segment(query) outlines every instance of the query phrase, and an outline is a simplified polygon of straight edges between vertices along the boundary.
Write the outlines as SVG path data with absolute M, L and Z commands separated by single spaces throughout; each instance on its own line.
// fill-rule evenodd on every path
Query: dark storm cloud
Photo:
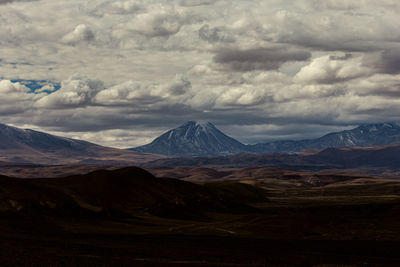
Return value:
M 312 35 L 308 35 L 306 34 L 282 38 L 278 39 L 279 42 L 284 43 L 295 45 L 317 50 L 328 51 L 358 52 L 371 52 L 378 51 L 383 46 L 376 40 L 371 41 L 347 40 L 340 40 L 340 36 L 335 40 L 327 38 L 323 38 L 317 37 L 318 33 L 312 33 Z
M 292 49 L 285 47 L 274 47 L 272 48 L 259 48 L 244 50 L 237 50 L 231 49 L 221 50 L 217 52 L 213 59 L 215 63 L 223 64 L 231 70 L 238 71 L 267 70 L 277 70 L 283 63 L 291 61 L 303 61 L 308 60 L 311 56 L 310 52 L 303 50 Z
M 381 57 L 379 62 L 377 66 L 380 72 L 388 74 L 399 74 L 400 72 L 400 48 L 395 48 L 397 49 L 393 49 L 387 50 L 381 53 Z
M 374 69 L 376 73 L 390 74 L 394 75 L 396 74 L 400 74 L 400 48 L 390 48 L 379 52 L 368 54 L 366 54 L 362 63 L 365 66 Z

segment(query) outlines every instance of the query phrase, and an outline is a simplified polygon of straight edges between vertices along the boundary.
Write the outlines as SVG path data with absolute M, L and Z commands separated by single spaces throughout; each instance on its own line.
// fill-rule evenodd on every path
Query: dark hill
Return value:
M 223 186 L 209 187 L 172 179 L 156 178 L 145 170 L 134 167 L 130 167 L 112 171 L 102 170 L 87 174 L 55 179 L 18 179 L 1 176 L 0 181 L 0 211 L 21 214 L 50 214 L 74 216 L 92 215 L 101 216 L 131 217 L 137 215 L 150 214 L 156 216 L 183 219 L 204 219 L 204 212 L 211 211 L 229 212 L 231 213 L 255 210 L 246 204 L 249 199 L 253 201 L 266 201 L 265 191 L 245 184 L 239 184 L 234 187 L 230 184 L 227 192 Z M 250 191 L 252 196 L 248 197 Z

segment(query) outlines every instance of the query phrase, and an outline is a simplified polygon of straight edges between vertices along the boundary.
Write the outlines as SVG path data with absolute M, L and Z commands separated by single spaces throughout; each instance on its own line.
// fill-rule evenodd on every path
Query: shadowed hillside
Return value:
M 116 266 L 303 266 L 346 265 L 396 266 L 400 264 L 398 253 L 400 230 L 400 185 L 398 181 L 366 176 L 326 173 L 299 172 L 280 169 L 248 168 L 239 170 L 215 170 L 201 168 L 155 169 L 154 173 L 168 177 L 188 178 L 203 182 L 198 184 L 172 179 L 155 177 L 143 169 L 132 167 L 116 170 L 99 170 L 87 174 L 54 179 L 20 179 L 0 176 L 0 259 L 3 266 Z
M 58 215 L 79 216 L 83 215 L 110 216 L 116 215 L 124 217 L 134 216 L 138 214 L 151 214 L 163 217 L 190 218 L 203 218 L 204 211 L 216 211 L 233 212 L 251 210 L 251 207 L 246 205 L 241 197 L 247 198 L 250 193 L 242 194 L 249 186 L 251 189 L 252 200 L 266 201 L 266 196 L 264 190 L 243 184 L 238 185 L 238 194 L 220 194 L 224 190 L 219 187 L 207 187 L 173 179 L 159 179 L 142 169 L 133 167 L 129 167 L 112 171 L 106 170 L 95 171 L 85 175 L 80 175 L 57 179 L 21 179 L 9 178 L 4 176 L 0 178 L 1 192 L 1 206 L 3 212 L 16 212 L 16 214 L 38 214 L 42 212 Z

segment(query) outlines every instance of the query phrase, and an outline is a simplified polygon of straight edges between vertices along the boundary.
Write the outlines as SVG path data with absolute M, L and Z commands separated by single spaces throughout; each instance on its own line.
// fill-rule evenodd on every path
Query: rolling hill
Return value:
M 265 191 L 246 184 L 237 184 L 237 192 L 226 191 L 223 186 L 208 187 L 174 179 L 157 178 L 145 170 L 135 167 L 127 167 L 122 169 L 112 170 L 99 170 L 82 175 L 78 175 L 55 179 L 20 179 L 0 176 L 0 214 L 7 212 L 22 215 L 37 214 L 37 216 L 49 214 L 53 216 L 69 216 L 74 217 L 87 216 L 118 217 L 122 218 L 148 214 L 161 217 L 181 219 L 202 219 L 204 212 L 211 211 L 236 212 L 255 210 L 246 204 L 244 199 L 267 201 Z

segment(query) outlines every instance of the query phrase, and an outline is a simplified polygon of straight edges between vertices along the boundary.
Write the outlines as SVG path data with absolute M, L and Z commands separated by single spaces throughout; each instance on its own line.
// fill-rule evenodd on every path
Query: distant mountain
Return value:
M 381 123 L 379 124 L 365 124 L 353 129 L 327 134 L 319 138 L 313 139 L 294 141 L 278 141 L 253 145 L 249 145 L 247 152 L 261 153 L 283 152 L 288 153 L 301 152 L 310 149 L 316 149 L 318 150 L 331 147 L 339 147 L 358 146 L 362 147 L 375 146 L 380 146 L 400 142 L 400 125 L 396 123 Z
M 112 163 L 115 164 L 131 164 L 144 162 L 149 160 L 153 160 L 159 157 L 112 148 L 105 147 L 88 142 L 79 140 L 56 136 L 41 132 L 27 129 L 21 129 L 3 124 L 0 124 L 0 161 L 12 163 L 53 164 L 99 163 L 106 164 Z
M 209 122 L 201 123 L 193 121 L 189 121 L 178 127 L 163 134 L 152 142 L 146 145 L 130 149 L 135 151 L 148 153 L 182 157 L 205 156 L 214 156 L 227 155 L 241 152 L 247 150 L 245 145 L 234 139 L 226 135 Z
M 295 153 L 307 150 L 319 150 L 331 147 L 339 147 L 358 146 L 362 147 L 375 146 L 380 146 L 400 142 L 400 125 L 395 123 L 365 124 L 353 129 L 327 134 L 319 138 L 302 140 L 286 140 L 255 144 L 256 145 L 245 145 L 221 132 L 211 122 L 201 123 L 190 121 L 173 130 L 168 131 L 149 144 L 142 146 L 130 149 L 135 151 L 156 154 L 166 155 L 180 157 L 211 157 L 241 153 L 272 153 L 276 152 L 283 153 Z
M 324 170 L 343 170 L 376 175 L 397 174 L 400 172 L 400 143 L 390 145 L 367 147 L 346 147 L 328 148 L 312 153 L 298 153 L 294 154 L 280 153 L 257 154 L 244 153 L 221 157 L 179 158 L 168 158 L 146 163 L 142 166 L 153 169 L 162 167 L 166 168 L 185 167 L 199 167 L 208 168 L 216 166 L 229 169 L 234 168 L 265 167 L 284 168 L 288 169 L 317 171 Z M 203 178 L 213 174 L 202 174 Z

